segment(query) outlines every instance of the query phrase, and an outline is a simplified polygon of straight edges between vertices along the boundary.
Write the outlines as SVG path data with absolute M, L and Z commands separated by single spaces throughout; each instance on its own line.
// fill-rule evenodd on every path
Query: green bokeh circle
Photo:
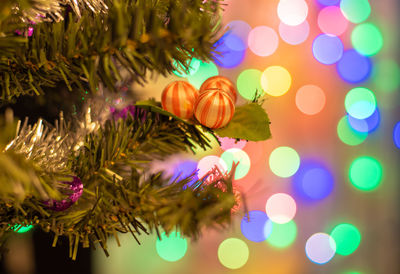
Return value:
M 351 37 L 352 45 L 357 51 L 363 55 L 370 56 L 377 54 L 381 50 L 383 46 L 383 38 L 381 32 L 374 24 L 370 23 L 364 23 L 355 27 L 352 32 Z
M 365 119 L 371 116 L 375 112 L 377 105 L 376 98 L 373 92 L 367 88 L 361 87 L 357 87 L 350 90 L 347 94 L 345 98 L 345 108 L 347 112 L 351 116 L 357 119 Z
M 285 248 L 291 245 L 295 240 L 297 236 L 297 227 L 296 223 L 292 220 L 290 222 L 283 224 L 273 223 L 272 226 L 272 230 L 270 235 L 267 239 L 266 241 L 272 246 L 278 248 Z
M 156 246 L 156 250 L 159 256 L 164 260 L 172 262 L 180 260 L 186 253 L 187 249 L 187 240 L 181 237 L 179 232 L 171 232 L 167 237 L 164 231 L 161 235 L 161 240 L 157 238 Z
M 173 70 L 173 73 L 179 77 L 187 77 L 193 75 L 197 72 L 200 67 L 201 63 L 201 60 L 194 58 L 193 58 L 187 62 L 187 66 L 188 68 L 186 71 L 184 67 L 181 63 L 174 61 L 173 64 L 173 66 L 177 69 Z
M 226 150 L 221 156 L 221 159 L 225 162 L 228 168 L 227 172 L 230 172 L 233 164 L 233 162 L 238 163 L 238 166 L 236 167 L 235 174 L 235 180 L 240 179 L 244 177 L 248 174 L 251 164 L 250 159 L 246 152 L 240 149 L 236 148 Z
M 212 62 L 207 63 L 205 62 L 200 62 L 200 65 L 197 71 L 193 75 L 189 75 L 187 78 L 189 82 L 190 83 L 198 89 L 200 88 L 204 81 L 211 77 L 216 76 L 219 74 L 217 66 Z
M 361 241 L 361 235 L 358 229 L 353 225 L 345 223 L 337 225 L 331 232 L 331 237 L 335 240 L 336 246 L 336 253 L 345 256 L 352 254 L 358 247 Z
M 256 69 L 249 69 L 242 71 L 239 75 L 237 79 L 237 89 L 239 94 L 244 98 L 248 100 L 253 100 L 256 96 L 256 94 L 261 95 L 265 94 L 264 93 L 264 92 L 261 85 L 261 78 L 262 72 Z
M 271 154 L 269 158 L 269 165 L 272 172 L 276 175 L 280 177 L 285 178 L 292 176 L 296 173 L 300 165 L 300 158 L 297 152 L 293 149 L 289 147 L 282 146 L 275 149 Z
M 382 177 L 382 167 L 380 163 L 375 159 L 371 157 L 367 156 L 363 156 L 354 160 L 350 167 L 349 174 L 350 182 L 358 189 L 365 191 L 371 191 L 375 189 L 380 185 Z
M 29 231 L 33 228 L 33 225 L 24 226 L 18 225 L 16 225 L 11 228 L 11 229 L 16 232 L 19 233 L 25 233 Z
M 382 60 L 377 60 L 377 61 L 374 67 L 372 76 L 372 80 L 375 85 L 377 92 L 385 92 L 389 93 L 397 91 L 400 86 L 400 68 L 397 62 L 393 60 L 387 59 Z
M 360 23 L 366 20 L 369 16 L 371 12 L 371 8 L 369 3 L 368 0 L 341 0 L 340 4 L 340 8 L 343 14 L 350 22 L 355 23 Z
M 337 133 L 340 140 L 344 143 L 351 146 L 355 146 L 360 144 L 364 142 L 368 135 L 368 133 L 366 132 L 359 132 L 352 129 L 350 125 L 346 116 L 345 116 L 340 119 L 340 120 L 337 126 Z

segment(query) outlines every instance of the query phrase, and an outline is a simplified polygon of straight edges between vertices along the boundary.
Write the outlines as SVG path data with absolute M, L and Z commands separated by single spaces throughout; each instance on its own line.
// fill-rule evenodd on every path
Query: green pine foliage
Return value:
M 59 81 L 65 82 L 70 90 L 76 88 L 96 92 L 100 82 L 106 85 L 108 89 L 115 91 L 116 82 L 122 79 L 120 72 L 122 68 L 126 69 L 135 81 L 143 83 L 145 74 L 149 70 L 165 75 L 173 70 L 172 59 L 185 64 L 192 56 L 206 61 L 210 58 L 213 45 L 218 38 L 219 27 L 218 14 L 220 8 L 219 1 L 183 0 L 106 0 L 107 12 L 94 12 L 89 9 L 82 9 L 79 15 L 69 9 L 63 9 L 65 19 L 58 22 L 45 21 L 32 25 L 34 29 L 32 37 L 21 37 L 14 32 L 21 24 L 14 15 L 1 22 L 0 29 L 3 35 L 0 39 L 0 72 L 1 100 L 8 101 L 22 95 L 44 95 L 44 87 L 55 87 Z M 11 25 L 9 21 L 16 21 Z
M 87 103 L 83 110 L 60 115 L 59 120 L 52 124 L 40 119 L 33 125 L 29 119 L 15 123 L 10 110 L 0 121 L 0 249 L 17 225 L 33 225 L 53 234 L 55 246 L 59 237 L 68 237 L 70 241 L 70 257 L 75 260 L 78 246 L 93 247 L 98 243 L 107 254 L 107 238 L 111 236 L 118 238 L 118 232 L 129 233 L 139 242 L 141 233 L 178 230 L 187 237 L 197 238 L 204 227 L 224 227 L 230 223 L 231 209 L 236 203 L 232 188 L 233 168 L 230 174 L 214 178 L 211 183 L 199 180 L 189 187 L 185 186 L 192 178 L 179 178 L 172 182 L 161 172 L 151 172 L 150 167 L 154 159 L 165 159 L 172 154 L 193 150 L 194 146 L 206 148 L 211 141 L 205 137 L 204 131 L 213 132 L 208 129 L 182 120 L 153 106 L 137 105 L 138 113 L 117 120 L 108 113 L 107 97 Z M 144 83 L 147 71 L 165 75 L 174 70 L 173 61 L 183 64 L 194 57 L 205 61 L 209 60 L 220 30 L 219 19 L 221 1 L 181 0 L 4 0 L 0 6 L 0 104 L 13 108 L 13 103 L 21 96 L 34 96 L 42 102 L 57 95 L 57 88 L 62 83 L 73 93 L 87 92 L 97 98 L 100 87 L 105 86 L 109 91 L 119 92 L 117 84 L 126 79 L 122 72 L 127 70 L 133 82 Z M 78 176 L 83 184 L 83 194 L 77 202 L 64 211 L 54 211 L 46 201 L 67 199 L 69 193 L 61 188 L 62 182 L 71 180 L 71 176 Z M 79 96 L 71 96 L 70 105 L 83 105 L 71 99 Z M 33 36 L 27 36 L 28 27 L 33 27 Z
M 117 232 L 131 233 L 139 243 L 139 234 L 155 232 L 159 234 L 159 229 L 168 232 L 177 229 L 187 237 L 197 238 L 204 227 L 223 227 L 230 223 L 231 209 L 236 203 L 232 188 L 233 172 L 225 177 L 216 179 L 210 184 L 205 184 L 201 179 L 189 187 L 185 186 L 192 178 L 180 178 L 170 183 L 161 172 L 151 173 L 148 168 L 154 159 L 163 159 L 171 154 L 190 149 L 196 144 L 205 148 L 209 142 L 198 127 L 159 113 L 138 108 L 138 114 L 116 120 L 110 117 L 103 124 L 94 119 L 82 127 L 60 121 L 57 128 L 51 129 L 40 121 L 32 126 L 25 125 L 19 130 L 14 142 L 7 146 L 7 152 L 0 155 L 0 182 L 2 186 L 0 193 L 0 234 L 3 238 L 12 233 L 12 227 L 17 224 L 38 226 L 47 231 L 51 231 L 55 236 L 53 246 L 57 243 L 58 236 L 67 236 L 70 240 L 70 257 L 75 259 L 79 243 L 84 247 L 94 246 L 98 242 L 107 254 L 107 238 L 111 236 L 117 237 Z M 76 204 L 64 211 L 54 211 L 44 202 L 50 199 L 59 199 L 66 198 L 65 193 L 57 192 L 57 184 L 72 174 L 79 177 L 84 185 L 83 194 Z

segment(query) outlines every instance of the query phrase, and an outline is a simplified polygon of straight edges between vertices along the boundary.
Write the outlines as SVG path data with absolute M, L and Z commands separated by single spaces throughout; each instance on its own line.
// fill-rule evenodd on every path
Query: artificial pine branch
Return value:
M 3 0 L 0 9 L 0 25 L 4 21 L 18 21 L 35 23 L 43 21 L 59 21 L 64 19 L 64 12 L 66 7 L 70 7 L 79 17 L 82 9 L 89 9 L 94 12 L 104 12 L 108 9 L 103 0 Z M 2 30 L 1 26 L 0 31 Z
M 79 245 L 89 247 L 99 243 L 107 255 L 107 239 L 111 236 L 117 237 L 117 232 L 131 233 L 139 243 L 141 233 L 178 230 L 185 236 L 197 238 L 204 227 L 223 227 L 230 222 L 232 208 L 237 202 L 233 193 L 232 182 L 236 165 L 229 174 L 209 174 L 211 178 L 204 178 L 187 187 L 192 178 L 179 178 L 172 182 L 161 172 L 152 173 L 150 167 L 153 159 L 164 159 L 169 155 L 199 147 L 206 148 L 210 143 L 203 133 L 210 130 L 183 120 L 163 110 L 152 102 L 141 102 L 129 108 L 130 114 L 121 117 L 110 115 L 107 109 L 109 104 L 90 103 L 83 116 L 72 114 L 64 120 L 63 115 L 53 126 L 40 119 L 36 124 L 20 123 L 15 137 L 9 142 L 7 131 L 0 131 L 0 182 L 5 186 L 0 189 L 0 246 L 17 225 L 34 225 L 54 234 L 53 247 L 57 244 L 58 237 L 68 237 L 70 242 L 70 257 L 75 259 Z M 142 83 L 147 71 L 166 74 L 174 70 L 173 61 L 186 66 L 190 58 L 209 59 L 219 32 L 219 10 L 221 1 L 185 0 L 59 0 L 8 0 L 13 13 L 0 17 L 0 104 L 6 104 L 23 95 L 55 96 L 56 89 L 47 89 L 65 83 L 71 92 L 96 91 L 104 85 L 110 90 L 118 90 L 117 85 L 123 78 L 121 71 L 126 70 L 134 81 Z M 70 177 L 79 178 L 83 185 L 79 200 L 73 202 L 69 208 L 57 212 L 52 205 L 62 199 L 69 199 L 70 189 L 64 185 Z M 33 27 L 33 35 L 16 35 L 15 30 Z M 98 8 L 91 9 L 90 2 L 99 4 Z M 53 4 L 45 14 L 40 11 Z
M 127 70 L 134 81 L 143 82 L 147 69 L 165 75 L 173 70 L 173 60 L 184 65 L 192 56 L 207 61 L 211 56 L 213 45 L 218 38 L 219 25 L 218 18 L 219 1 L 185 0 L 112 0 L 107 0 L 106 4 L 109 8 L 107 13 L 94 13 L 89 10 L 82 10 L 80 18 L 76 13 L 69 12 L 65 20 L 58 22 L 42 22 L 35 25 L 33 36 L 20 41 L 11 52 L 7 39 L 15 39 L 16 34 L 8 32 L 4 41 L 0 39 L 0 72 L 1 100 L 5 102 L 22 95 L 44 95 L 43 88 L 55 86 L 59 81 L 64 81 L 70 90 L 75 86 L 82 90 L 88 89 L 95 93 L 100 83 L 104 83 L 109 90 L 115 90 L 115 83 L 121 79 L 120 71 L 122 67 Z
M 62 21 L 67 13 L 66 10 L 68 8 L 72 9 L 79 18 L 81 15 L 81 10 L 89 10 L 95 13 L 101 12 L 105 12 L 108 8 L 102 0 L 2 0 L 0 7 L 0 56 L 6 56 L 11 57 L 15 54 L 17 49 L 23 46 L 28 42 L 28 39 L 24 37 L 19 37 L 15 34 L 24 35 L 24 31 L 30 26 L 31 28 L 38 23 L 45 21 L 45 22 Z
M 83 119 L 77 119 L 78 122 L 69 124 L 62 121 L 53 129 L 42 125 L 41 121 L 31 127 L 25 124 L 8 146 L 6 151 L 20 156 L 26 162 L 30 162 L 39 169 L 34 175 L 40 178 L 58 173 L 77 176 L 83 181 L 83 193 L 78 202 L 65 211 L 53 211 L 46 203 L 43 196 L 32 190 L 30 186 L 22 185 L 24 189 L 24 199 L 4 199 L 7 190 L 0 188 L 0 235 L 6 236 L 16 224 L 34 224 L 55 234 L 55 245 L 59 236 L 67 236 L 70 240 L 70 257 L 75 258 L 79 242 L 85 247 L 99 243 L 107 255 L 107 238 L 119 232 L 131 232 L 136 239 L 140 233 L 158 232 L 160 228 L 167 232 L 177 229 L 185 236 L 197 238 L 204 226 L 224 226 L 230 222 L 231 210 L 235 203 L 235 198 L 232 191 L 232 173 L 215 179 L 206 185 L 203 180 L 198 181 L 190 187 L 185 187 L 191 178 L 183 178 L 170 183 L 161 173 L 149 173 L 149 165 L 154 158 L 162 159 L 171 154 L 189 149 L 195 144 L 207 147 L 208 143 L 199 127 L 167 115 L 136 106 L 131 108 L 131 114 L 117 120 L 112 116 L 102 122 L 94 109 L 88 108 Z M 18 178 L 9 176 L 9 185 L 19 184 Z M 29 176 L 28 170 L 21 170 L 22 176 Z M 39 181 L 43 187 L 48 179 Z M 46 167 L 53 167 L 46 175 Z M 56 182 L 49 180 L 56 190 Z M 0 176 L 6 171 L 1 169 Z M 52 157 L 43 157 L 47 154 Z

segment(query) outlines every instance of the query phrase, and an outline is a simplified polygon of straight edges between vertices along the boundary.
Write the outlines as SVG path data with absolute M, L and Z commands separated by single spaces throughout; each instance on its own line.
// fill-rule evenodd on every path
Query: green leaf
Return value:
M 268 116 L 263 108 L 257 103 L 251 103 L 236 108 L 235 113 L 232 119 L 228 125 L 220 129 L 216 129 L 215 132 L 218 136 L 223 137 L 228 137 L 238 139 L 242 139 L 250 141 L 261 141 L 269 139 L 271 136 L 269 125 L 270 123 Z

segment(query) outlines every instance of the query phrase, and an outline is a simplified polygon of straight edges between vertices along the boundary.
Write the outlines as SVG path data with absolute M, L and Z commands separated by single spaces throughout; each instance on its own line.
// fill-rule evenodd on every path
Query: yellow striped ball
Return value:
M 219 89 L 208 89 L 203 92 L 198 98 L 195 104 L 194 109 L 194 114 L 197 120 L 203 125 L 212 129 L 220 128 L 226 126 L 231 120 L 233 116 L 235 109 L 234 103 L 229 95 L 225 92 Z
M 163 90 L 161 103 L 163 109 L 172 113 L 179 117 L 185 119 L 190 119 L 193 115 L 194 105 L 197 98 L 199 94 L 196 88 L 189 83 L 184 81 L 176 81 L 171 83 Z
M 237 92 L 235 86 L 228 78 L 221 76 L 216 76 L 208 78 L 205 82 L 204 81 L 200 88 L 199 93 L 202 94 L 205 90 L 210 89 L 217 88 L 227 92 L 233 101 L 235 103 L 237 99 Z

